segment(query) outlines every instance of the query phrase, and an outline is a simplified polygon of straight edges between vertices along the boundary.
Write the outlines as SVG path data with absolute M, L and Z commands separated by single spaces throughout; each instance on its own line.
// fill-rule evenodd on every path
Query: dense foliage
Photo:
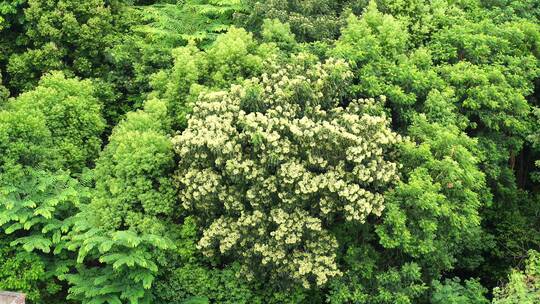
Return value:
M 246 277 L 260 275 L 266 280 L 289 284 L 298 283 L 307 288 L 311 285 L 324 286 L 330 278 L 340 275 L 336 262 L 337 240 L 327 229 L 343 220 L 354 223 L 363 223 L 370 214 L 380 215 L 384 207 L 382 192 L 397 178 L 397 164 L 392 161 L 392 146 L 399 142 L 399 136 L 391 131 L 384 116 L 370 115 L 364 108 L 369 108 L 369 101 L 353 101 L 344 109 L 337 107 L 351 74 L 343 60 L 312 64 L 313 59 L 301 54 L 289 65 L 245 82 L 240 86 L 233 86 L 230 92 L 217 92 L 200 95 L 186 129 L 172 140 L 179 158 L 177 177 L 182 206 L 199 218 L 204 229 L 199 245 L 203 253 L 210 256 L 217 254 L 239 260 L 246 269 Z
M 334 303 L 464 303 L 539 303 L 540 297 L 540 5 L 537 0 L 463 1 L 329 0 L 184 0 L 0 0 L 0 289 L 25 292 L 30 303 Z

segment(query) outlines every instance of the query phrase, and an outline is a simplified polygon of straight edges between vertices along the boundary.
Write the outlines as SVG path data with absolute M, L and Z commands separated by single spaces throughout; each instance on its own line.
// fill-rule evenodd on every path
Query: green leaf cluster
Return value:
M 61 72 L 43 76 L 37 88 L 9 100 L 0 111 L 0 148 L 3 152 L 0 158 L 0 240 L 18 251 L 6 251 L 6 265 L 13 273 L 4 273 L 6 280 L 6 288 L 16 288 L 30 292 L 30 299 L 37 300 L 42 296 L 59 292 L 63 288 L 56 283 L 59 274 L 67 271 L 71 260 L 63 251 L 67 243 L 62 239 L 70 229 L 72 224 L 71 217 L 80 203 L 88 198 L 87 189 L 75 176 L 81 174 L 82 169 L 89 165 L 100 149 L 102 132 L 105 126 L 101 113 L 101 105 L 94 95 L 94 89 L 91 82 L 77 79 L 67 79 Z M 32 260 L 36 268 L 28 268 L 30 278 L 23 280 L 20 286 L 14 283 L 17 272 L 26 270 L 18 262 Z M 43 274 L 38 278 L 31 277 L 31 273 L 40 270 Z M 46 291 L 37 291 L 37 286 L 48 286 Z
M 540 181 L 540 4 L 534 0 L 360 0 L 266 0 L 0 0 L 0 289 L 26 292 L 29 303 L 389 303 L 535 303 L 539 301 Z

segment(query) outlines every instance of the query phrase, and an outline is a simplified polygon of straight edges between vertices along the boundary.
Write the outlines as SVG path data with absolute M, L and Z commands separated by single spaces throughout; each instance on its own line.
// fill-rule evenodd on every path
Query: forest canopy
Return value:
M 0 0 L 0 290 L 26 293 L 27 303 L 134 304 L 275 303 L 388 304 L 399 303 L 540 304 L 540 3 L 536 0 L 415 0 L 411 1 L 377 0 Z

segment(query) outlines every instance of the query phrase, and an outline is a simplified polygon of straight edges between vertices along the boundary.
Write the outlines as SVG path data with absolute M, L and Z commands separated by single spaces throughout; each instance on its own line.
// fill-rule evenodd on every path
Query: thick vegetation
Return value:
M 463 1 L 329 0 L 286 1 L 230 0 L 9 0 L 0 2 L 0 289 L 25 292 L 30 303 L 138 304 L 143 303 L 374 303 L 539 304 L 540 300 L 540 5 L 537 0 Z

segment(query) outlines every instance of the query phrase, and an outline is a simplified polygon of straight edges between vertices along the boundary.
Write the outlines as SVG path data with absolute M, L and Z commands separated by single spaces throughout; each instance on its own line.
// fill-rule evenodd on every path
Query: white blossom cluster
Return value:
M 244 263 L 246 271 L 251 275 L 259 273 L 276 280 L 291 279 L 307 287 L 312 284 L 323 285 L 332 277 L 341 275 L 336 263 L 337 240 L 325 227 L 338 218 L 361 223 L 371 214 L 380 215 L 384 207 L 382 192 L 397 179 L 397 163 L 392 161 L 392 151 L 401 138 L 391 131 L 387 117 L 370 115 L 364 109 L 375 100 L 354 100 L 345 108 L 339 106 L 343 92 L 352 76 L 345 62 L 331 59 L 324 63 L 306 64 L 305 55 L 298 55 L 291 64 L 264 75 L 259 79 L 252 79 L 225 92 L 208 93 L 201 95 L 189 120 L 187 129 L 172 140 L 180 160 L 176 178 L 183 207 L 200 217 L 204 230 L 199 246 L 206 255 L 233 256 Z

